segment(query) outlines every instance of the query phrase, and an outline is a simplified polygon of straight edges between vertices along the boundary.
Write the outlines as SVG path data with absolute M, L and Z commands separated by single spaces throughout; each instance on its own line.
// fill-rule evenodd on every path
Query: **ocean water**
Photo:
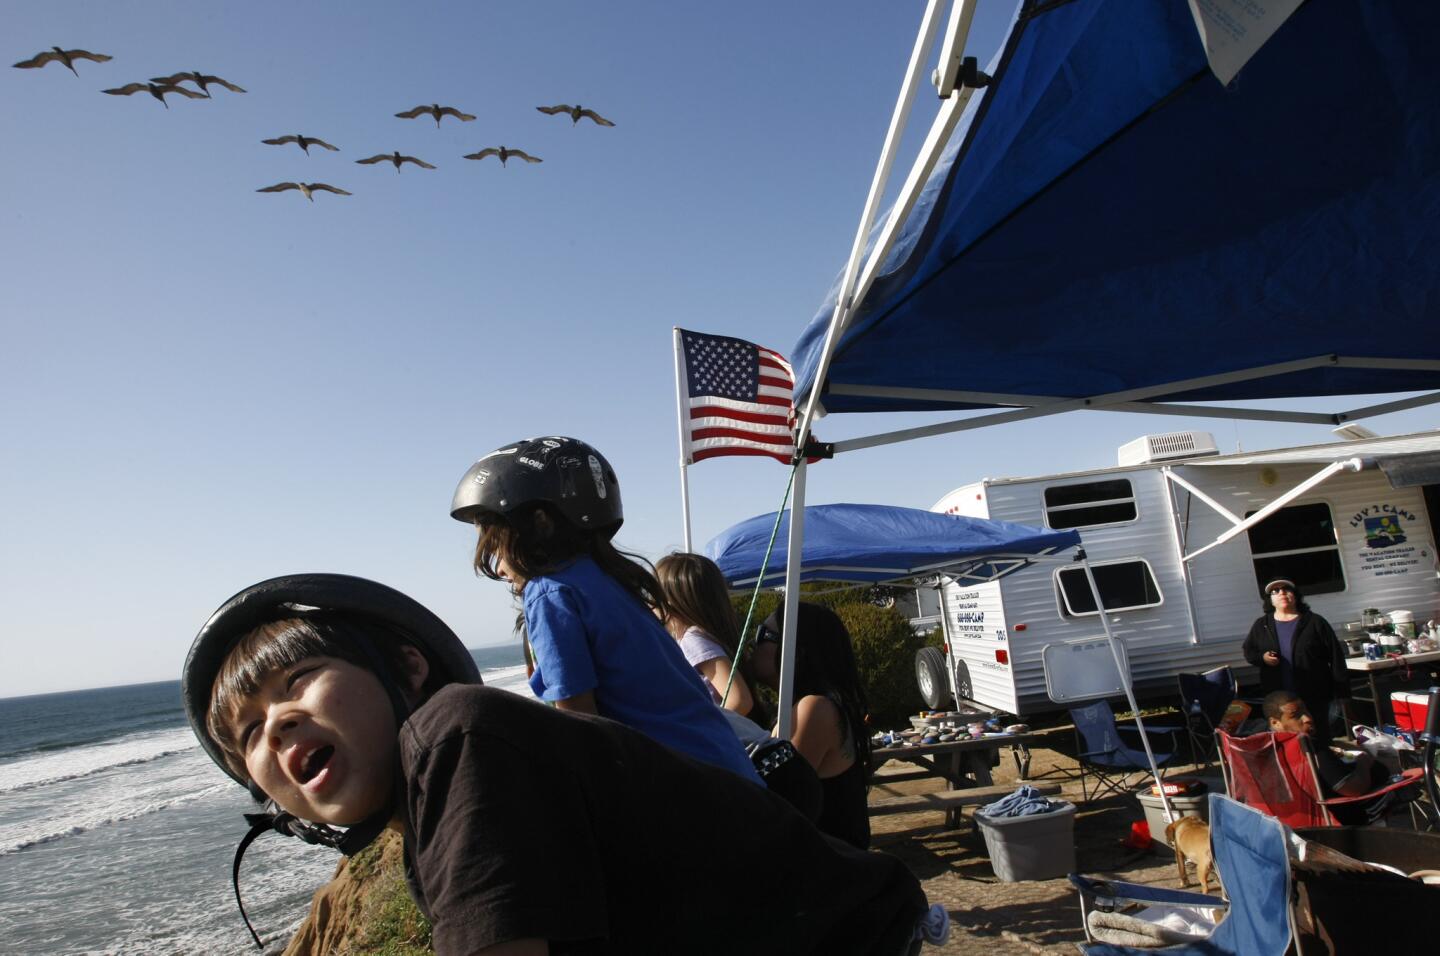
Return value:
M 233 850 L 247 829 L 240 814 L 257 809 L 246 793 L 208 760 L 191 735 L 181 707 L 177 681 L 0 700 L 0 951 L 6 954 L 99 953 L 190 954 L 253 954 L 257 952 L 236 908 L 231 882 Z M 246 908 L 269 953 L 279 953 L 307 911 L 312 893 L 332 877 L 339 854 L 277 835 L 265 835 L 248 849 L 240 877 Z M 528 694 L 520 646 L 472 650 L 486 683 Z

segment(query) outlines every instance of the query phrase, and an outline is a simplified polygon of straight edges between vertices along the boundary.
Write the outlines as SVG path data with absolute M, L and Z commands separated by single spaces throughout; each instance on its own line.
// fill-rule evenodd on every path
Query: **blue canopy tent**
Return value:
M 1335 424 L 1440 400 L 1440 57 L 1433 56 L 1433 38 L 1440 34 L 1440 4 L 1311 0 L 1300 5 L 1226 85 L 1213 76 L 1189 3 L 1116 0 L 1023 0 L 1000 52 L 983 75 L 962 58 L 974 3 L 955 0 L 942 32 L 942 0 L 930 0 L 843 277 L 790 353 L 797 372 L 798 445 L 804 447 L 818 412 L 1006 409 L 835 443 L 833 453 L 1081 409 Z M 934 79 L 942 105 L 889 214 L 871 231 L 898 142 L 937 36 L 942 44 Z M 1427 394 L 1333 413 L 1184 404 L 1419 391 Z M 789 550 L 801 549 L 806 464 L 796 465 Z M 786 716 L 788 661 L 782 661 L 781 716 Z
M 958 581 L 976 583 L 998 579 L 1046 556 L 1080 545 L 1080 535 L 1074 531 L 1053 531 L 1012 523 L 936 513 L 917 509 L 865 504 L 832 504 L 807 507 L 804 522 L 807 529 L 798 580 L 880 583 L 939 573 Z M 740 521 L 712 539 L 704 548 L 734 589 L 780 585 L 785 579 L 789 553 L 782 542 L 766 557 L 777 515 L 771 513 Z
M 1027 413 L 967 419 L 963 427 L 1084 407 L 1219 416 L 1224 410 L 1162 404 L 1440 389 L 1440 61 L 1432 47 L 1440 28 L 1440 5 L 1397 1 L 1308 0 L 1288 19 L 1227 87 L 1212 76 L 1188 3 L 1118 0 L 1026 1 L 991 71 L 994 77 L 963 110 L 940 113 L 957 130 L 941 142 L 931 175 L 898 203 L 852 293 L 834 293 L 791 350 L 800 398 L 816 391 L 827 412 L 968 409 L 1024 406 Z M 1324 415 L 1244 411 L 1248 417 L 1335 423 L 1404 406 L 1389 405 Z M 837 444 L 838 451 L 915 436 L 909 432 Z M 827 333 L 836 317 L 842 321 L 826 356 Z M 858 303 L 837 317 L 835 301 Z

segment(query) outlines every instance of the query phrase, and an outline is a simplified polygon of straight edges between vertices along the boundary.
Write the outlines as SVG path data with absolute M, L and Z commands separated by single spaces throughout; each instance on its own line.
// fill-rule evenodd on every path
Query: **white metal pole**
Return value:
M 814 379 L 800 422 L 798 441 L 803 446 L 807 439 L 831 357 L 835 348 L 843 321 L 848 317 L 849 305 L 867 239 L 886 186 L 915 95 L 922 83 L 926 56 L 932 46 L 940 24 L 941 0 L 929 0 L 912 52 L 876 167 L 841 285 L 839 289 Z M 884 256 L 886 248 L 876 248 L 871 255 Z M 963 52 L 964 42 L 962 38 L 959 45 Z
M 1088 558 L 1082 557 L 1081 562 L 1094 598 L 1101 622 L 1128 701 L 1133 713 L 1142 743 L 1163 807 L 1167 822 L 1173 822 L 1175 817 L 1164 789 L 1164 783 L 1152 751 L 1133 689 L 1129 670 L 1122 659 Z
M 689 420 L 685 384 L 686 372 L 683 348 L 682 331 L 677 327 L 672 327 L 677 405 L 677 425 L 679 448 L 679 472 L 680 476 L 684 551 L 692 552 L 692 541 L 689 494 L 688 489 L 688 465 L 691 461 L 688 424 Z
M 805 484 L 807 465 L 802 449 L 797 449 L 799 459 L 795 469 L 787 542 L 787 563 L 786 568 L 779 685 L 778 716 L 778 737 L 789 741 L 793 732 L 793 671 L 798 623 L 798 608 L 800 600 L 800 577 L 802 565 Z
M 942 638 L 945 649 L 945 659 L 947 672 L 946 681 L 952 692 L 958 709 L 960 701 L 959 689 L 955 683 L 955 661 L 956 653 L 951 641 L 948 620 L 948 606 L 945 596 L 945 575 L 938 575 L 939 583 L 937 589 L 940 611 Z

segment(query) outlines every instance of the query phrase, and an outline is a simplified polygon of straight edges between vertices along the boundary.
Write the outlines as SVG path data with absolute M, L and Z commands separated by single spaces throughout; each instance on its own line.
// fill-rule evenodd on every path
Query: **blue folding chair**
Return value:
M 1108 701 L 1101 700 L 1085 706 L 1069 709 L 1077 735 L 1077 757 L 1079 761 L 1083 800 L 1088 801 L 1108 792 L 1121 793 L 1129 789 L 1131 775 L 1149 774 L 1150 769 L 1137 728 L 1133 725 L 1118 725 Z M 1173 760 L 1178 749 L 1176 737 L 1185 728 L 1177 726 L 1147 724 L 1146 730 L 1157 767 L 1163 767 Z M 1086 781 L 1087 771 L 1095 777 L 1094 793 L 1087 792 Z M 1166 747 L 1159 746 L 1158 738 L 1170 737 Z
M 1236 679 L 1230 667 L 1220 667 L 1201 673 L 1181 673 L 1176 676 L 1182 704 L 1181 711 L 1186 718 L 1192 762 L 1199 766 L 1208 767 L 1211 753 L 1215 751 L 1214 734 L 1231 703 L 1235 700 L 1238 688 Z
M 1069 878 L 1079 891 L 1087 941 L 1079 947 L 1086 956 L 1142 956 L 1159 952 L 1173 956 L 1283 956 L 1295 935 L 1292 905 L 1293 890 L 1285 827 L 1276 820 L 1220 794 L 1211 794 L 1209 806 L 1212 853 L 1228 902 L 1203 894 L 1111 881 L 1096 880 L 1074 874 Z M 1133 905 L 1226 908 L 1226 912 L 1208 939 L 1156 948 L 1136 948 L 1094 941 L 1089 928 L 1090 910 L 1112 911 Z

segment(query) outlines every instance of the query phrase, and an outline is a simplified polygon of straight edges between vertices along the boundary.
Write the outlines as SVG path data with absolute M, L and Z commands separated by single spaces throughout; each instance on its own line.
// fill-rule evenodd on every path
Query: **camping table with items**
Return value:
M 1433 662 L 1440 662 L 1440 651 L 1390 656 L 1375 660 L 1359 657 L 1350 657 L 1345 660 L 1347 669 L 1368 682 L 1369 700 L 1375 710 L 1376 727 L 1385 722 L 1382 710 L 1382 702 L 1377 685 L 1377 675 L 1404 667 Z
M 928 744 L 894 745 L 872 749 L 872 764 L 877 769 L 890 760 L 900 760 L 915 764 L 920 770 L 888 775 L 880 780 L 885 783 L 939 776 L 948 783 L 948 792 L 941 794 L 921 794 L 870 801 L 871 814 L 906 812 L 928 809 L 945 810 L 948 825 L 955 826 L 961 806 L 993 802 L 1005 796 L 1013 787 L 994 787 L 991 768 L 997 761 L 1000 748 L 1010 748 L 1019 776 L 1023 779 L 1028 775 L 1030 760 L 1029 745 L 1038 739 L 1034 733 L 1000 734 Z M 1058 792 L 1058 785 L 1041 790 Z

